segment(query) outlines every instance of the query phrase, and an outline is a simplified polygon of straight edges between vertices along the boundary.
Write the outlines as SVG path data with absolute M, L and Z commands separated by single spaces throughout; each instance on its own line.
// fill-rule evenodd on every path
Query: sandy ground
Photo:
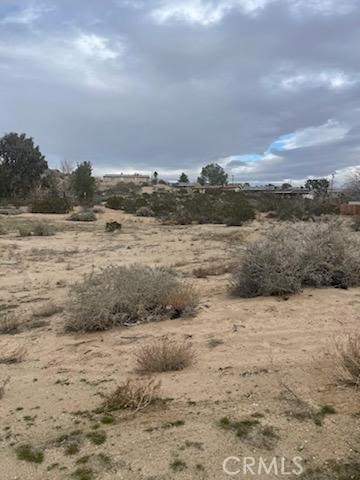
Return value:
M 83 224 L 66 222 L 64 216 L 27 214 L 1 219 L 11 231 L 0 238 L 0 313 L 12 313 L 28 322 L 29 327 L 17 335 L 0 335 L 0 359 L 5 353 L 22 349 L 23 360 L 9 365 L 0 363 L 0 381 L 9 378 L 0 406 L 0 479 L 5 480 L 92 478 L 73 474 L 79 468 L 91 468 L 96 479 L 146 480 L 247 478 L 242 474 L 232 477 L 223 472 L 223 460 L 230 456 L 275 457 L 301 457 L 303 466 L 320 465 L 331 459 L 341 462 L 348 458 L 360 457 L 360 392 L 334 384 L 327 351 L 333 338 L 359 328 L 360 289 L 344 290 L 306 290 L 300 295 L 288 298 L 233 299 L 227 293 L 228 274 L 196 278 L 192 270 L 201 266 L 221 266 L 234 262 L 245 244 L 271 225 L 257 222 L 245 227 L 228 228 L 221 226 L 164 226 L 151 219 L 138 218 L 108 210 L 95 223 Z M 201 293 L 201 302 L 195 317 L 170 320 L 100 333 L 71 335 L 63 333 L 64 312 L 58 312 L 46 319 L 36 316 L 50 300 L 65 309 L 71 285 L 93 269 L 112 264 L 129 264 L 134 262 L 172 266 Z M 139 376 L 134 372 L 134 354 L 141 345 L 165 336 L 171 339 L 191 341 L 197 353 L 197 361 L 192 367 L 177 373 L 157 374 L 156 379 L 161 380 L 160 396 L 167 402 L 137 413 L 115 412 L 113 424 L 101 424 L 101 415 L 92 412 L 101 404 L 101 393 L 113 390 L 119 382 Z M 17 235 L 16 226 L 39 219 L 53 222 L 58 230 L 55 236 L 22 238 Z M 253 435 L 241 440 L 232 432 L 221 428 L 218 421 L 225 416 L 232 420 L 259 419 Z M 326 416 L 322 425 L 316 425 L 312 418 L 297 418 L 300 398 L 313 412 L 325 405 L 333 406 L 337 414 Z M 17 459 L 16 447 L 26 442 L 44 451 L 44 462 L 38 465 Z M 65 455 L 66 444 L 58 438 L 75 430 L 80 450 L 76 455 Z M 111 218 L 123 222 L 122 233 L 105 234 L 104 223 Z M 86 434 L 105 431 L 106 439 L 102 445 L 94 445 Z M 259 429 L 274 426 L 275 437 L 266 439 Z M 91 460 L 82 465 L 75 462 L 88 454 Z M 280 478 L 271 474 L 249 478 Z M 103 453 L 109 457 L 105 460 L 98 455 Z

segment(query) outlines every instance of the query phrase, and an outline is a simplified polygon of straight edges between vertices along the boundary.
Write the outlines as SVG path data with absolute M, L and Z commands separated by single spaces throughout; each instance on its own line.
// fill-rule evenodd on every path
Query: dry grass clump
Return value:
M 360 386 L 360 332 L 355 332 L 357 333 L 350 334 L 343 338 L 336 340 L 334 344 L 335 356 L 335 374 L 339 382 L 344 384 L 356 386 Z
M 66 219 L 70 221 L 85 222 L 90 222 L 98 220 L 94 211 L 88 210 L 90 211 L 81 211 L 72 213 L 72 214 Z
M 209 276 L 218 276 L 223 275 L 232 271 L 233 265 L 225 263 L 221 263 L 217 264 L 213 263 L 206 266 L 204 266 L 198 267 L 193 270 L 193 276 L 197 278 L 206 278 Z
M 146 382 L 137 380 L 129 380 L 119 385 L 113 392 L 106 396 L 101 409 L 108 411 L 121 410 L 128 410 L 137 411 L 142 410 L 159 400 L 158 394 L 161 384 L 152 379 Z
M 136 355 L 137 371 L 144 373 L 151 373 L 173 371 L 178 371 L 191 366 L 195 359 L 195 353 L 192 346 L 189 342 L 176 343 L 167 339 L 163 339 L 144 346 L 139 349 Z
M 11 314 L 0 315 L 0 334 L 14 334 L 18 333 L 22 325 L 22 322 L 18 317 L 11 313 Z
M 51 236 L 55 234 L 55 230 L 53 226 L 45 222 L 38 222 L 32 225 L 26 224 L 24 224 L 19 226 L 19 236 L 23 237 L 36 236 Z
M 53 226 L 47 223 L 43 222 L 38 222 L 40 223 L 35 224 L 32 234 L 35 236 L 51 236 L 55 234 L 55 232 Z
M 0 382 L 0 399 L 4 398 L 6 386 L 9 382 L 10 381 L 10 377 L 7 377 L 1 381 Z
M 25 356 L 26 351 L 24 347 L 18 347 L 16 348 L 3 349 L 0 353 L 0 364 L 5 364 L 7 365 L 19 363 L 23 361 Z
M 339 288 L 346 288 L 360 285 L 360 258 L 359 254 L 360 242 L 355 234 L 344 228 L 340 221 L 327 222 L 288 224 L 276 228 L 264 238 L 249 245 L 240 261 L 240 265 L 234 273 L 231 282 L 231 288 L 234 293 L 243 297 L 249 297 L 288 294 L 299 292 L 304 286 L 319 287 L 333 286 Z
M 53 316 L 53 315 L 62 311 L 62 307 L 61 307 L 57 305 L 52 301 L 50 301 L 38 308 L 33 312 L 33 316 L 36 317 L 48 317 Z
M 83 281 L 73 286 L 65 329 L 69 331 L 94 331 L 105 330 L 117 325 L 124 325 L 158 320 L 165 316 L 177 317 L 195 308 L 195 295 L 191 289 L 184 286 L 176 276 L 174 272 L 160 267 L 151 267 L 134 264 L 129 266 L 108 267 L 97 273 L 93 273 L 85 277 Z

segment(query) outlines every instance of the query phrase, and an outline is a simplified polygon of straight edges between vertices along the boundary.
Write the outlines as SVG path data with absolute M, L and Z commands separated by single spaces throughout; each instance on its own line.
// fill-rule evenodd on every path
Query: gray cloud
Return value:
M 185 169 L 195 176 L 204 163 L 228 157 L 255 154 L 261 156 L 253 162 L 239 158 L 225 164 L 229 171 L 238 179 L 250 181 L 280 181 L 284 179 L 303 179 L 310 175 L 324 175 L 359 163 L 359 119 L 360 67 L 356 62 L 359 39 L 360 5 L 357 1 L 309 0 L 252 0 L 194 1 L 130 0 L 88 1 L 48 0 L 43 2 L 6 0 L 0 7 L 0 100 L 2 107 L 0 132 L 23 131 L 33 136 L 54 166 L 62 157 L 74 161 L 91 160 L 98 171 L 159 171 L 170 178 Z M 303 139 L 311 128 L 315 128 L 315 141 L 307 142 L 295 149 L 264 154 L 272 143 L 281 136 L 295 132 Z M 320 129 L 321 143 L 316 142 L 317 129 L 330 121 L 344 126 L 344 134 L 329 135 L 329 140 Z

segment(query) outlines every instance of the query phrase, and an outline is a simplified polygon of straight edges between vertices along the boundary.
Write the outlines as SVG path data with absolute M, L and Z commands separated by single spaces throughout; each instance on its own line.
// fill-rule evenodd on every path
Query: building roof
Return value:
M 146 178 L 150 178 L 150 176 L 148 175 L 135 173 L 133 174 L 126 174 L 120 173 L 122 174 L 107 174 L 102 177 L 105 178 L 135 178 L 133 177 L 140 178 L 138 177 Z

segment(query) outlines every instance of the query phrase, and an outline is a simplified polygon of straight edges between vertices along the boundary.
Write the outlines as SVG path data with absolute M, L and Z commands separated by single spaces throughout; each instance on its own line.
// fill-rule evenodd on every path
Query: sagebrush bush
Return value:
M 45 222 L 39 222 L 34 225 L 33 230 L 32 232 L 34 236 L 51 236 L 55 234 L 55 231 L 53 226 Z
M 344 338 L 335 341 L 335 355 L 331 358 L 335 359 L 335 371 L 338 382 L 349 385 L 360 386 L 360 333 L 356 332 L 348 335 Z
M 307 224 L 303 223 L 278 227 L 268 234 L 267 238 L 261 239 L 249 245 L 240 260 L 238 268 L 234 271 L 231 282 L 231 288 L 234 293 L 243 297 L 249 297 L 298 293 L 304 286 L 321 287 L 332 286 L 340 288 L 346 288 L 360 285 L 360 259 L 359 252 L 360 244 L 355 235 L 346 230 L 339 221 L 326 223 L 319 222 Z
M 146 217 L 153 217 L 154 215 L 154 213 L 152 209 L 148 207 L 144 206 L 142 207 L 140 207 L 137 211 L 136 209 L 136 214 L 137 216 Z
M 97 218 L 94 212 L 89 210 L 84 210 L 86 211 L 81 211 L 72 213 L 68 219 L 69 221 L 88 222 L 96 221 Z
M 158 320 L 165 316 L 174 318 L 191 311 L 195 308 L 197 300 L 193 290 L 183 284 L 172 271 L 158 267 L 153 267 L 136 265 L 108 267 L 99 272 L 87 275 L 84 280 L 73 287 L 68 316 L 65 327 L 67 331 L 88 331 L 105 330 L 117 325 L 122 325 L 130 323 L 139 323 Z
M 162 339 L 141 347 L 136 354 L 137 371 L 144 373 L 152 373 L 172 371 L 178 371 L 190 366 L 194 362 L 195 354 L 192 345 L 188 342 L 184 341 L 179 343 L 166 339 Z

